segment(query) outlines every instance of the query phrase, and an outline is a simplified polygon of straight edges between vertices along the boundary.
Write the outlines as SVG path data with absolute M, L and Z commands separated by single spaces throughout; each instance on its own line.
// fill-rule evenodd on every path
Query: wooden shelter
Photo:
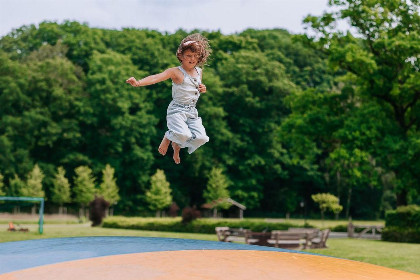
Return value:
M 205 209 L 213 209 L 214 211 L 218 211 L 217 210 L 216 206 L 223 202 L 226 202 L 234 206 L 238 207 L 239 211 L 239 218 L 242 219 L 243 219 L 243 213 L 245 209 L 246 211 L 246 206 L 230 198 L 220 198 L 222 199 L 215 200 L 211 202 L 203 204 L 201 207 Z

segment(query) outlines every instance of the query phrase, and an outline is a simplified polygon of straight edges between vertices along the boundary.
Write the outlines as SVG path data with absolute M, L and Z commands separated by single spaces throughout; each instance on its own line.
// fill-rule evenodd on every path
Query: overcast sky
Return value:
M 327 9 L 327 0 L 199 0 L 195 1 L 177 0 L 33 0 L 0 0 L 0 36 L 4 36 L 15 28 L 31 24 L 38 24 L 43 21 L 56 21 L 60 23 L 64 20 L 74 20 L 86 23 L 91 27 L 119 29 L 126 27 L 143 28 L 153 29 L 172 33 L 180 28 L 189 31 L 195 28 L 210 31 L 220 30 L 224 35 L 242 31 L 248 28 L 262 29 L 281 28 L 286 29 L 293 33 L 304 33 L 302 21 L 307 14 L 320 15 Z

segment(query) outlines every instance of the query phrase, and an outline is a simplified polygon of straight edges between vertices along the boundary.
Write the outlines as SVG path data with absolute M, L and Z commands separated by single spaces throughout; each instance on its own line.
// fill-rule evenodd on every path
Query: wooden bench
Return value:
M 247 244 L 265 246 L 269 246 L 278 248 L 291 249 L 305 249 L 309 247 L 310 243 L 310 238 L 312 235 L 306 232 L 298 232 L 279 230 L 275 230 L 270 232 L 254 232 L 248 231 L 245 235 L 245 241 Z
M 269 242 L 272 236 L 271 232 L 256 232 L 249 231 L 245 232 L 245 242 L 246 244 L 264 246 L 272 246 Z
M 303 230 L 297 230 L 293 231 L 287 230 L 288 231 L 280 230 L 273 230 L 272 233 L 272 239 L 269 243 L 274 243 L 274 247 L 289 249 L 305 249 L 309 247 L 311 239 L 314 237 L 314 232 L 311 232 Z
M 302 232 L 310 234 L 313 237 L 319 236 L 320 230 L 316 228 L 290 228 L 286 231 L 293 232 Z
M 327 247 L 326 243 L 329 236 L 329 234 L 331 230 L 330 229 L 326 229 L 322 231 L 321 230 L 320 236 L 312 239 L 311 242 L 310 248 L 327 248 Z
M 326 241 L 330 232 L 322 231 L 321 233 L 319 229 L 305 228 L 290 228 L 287 230 L 274 230 L 270 232 L 253 232 L 247 229 L 224 227 L 216 227 L 215 230 L 219 241 L 226 242 L 245 242 L 246 244 L 277 247 L 277 248 L 294 249 L 321 248 L 326 247 Z
M 219 241 L 226 242 L 245 242 L 245 238 L 246 232 L 250 231 L 249 230 L 241 228 L 220 227 L 216 227 L 215 230 Z

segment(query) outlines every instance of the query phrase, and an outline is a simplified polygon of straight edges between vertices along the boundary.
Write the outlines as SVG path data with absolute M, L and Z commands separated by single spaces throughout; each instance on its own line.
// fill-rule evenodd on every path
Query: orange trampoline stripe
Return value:
M 121 279 L 127 280 L 148 279 L 158 280 L 171 279 L 198 279 L 202 280 L 219 279 L 274 279 L 279 280 L 288 279 L 300 280 L 304 279 L 319 280 L 339 279 L 362 280 L 378 279 L 383 280 L 420 280 L 420 275 L 410 273 L 365 263 L 335 258 L 287 252 L 228 250 L 189 250 L 187 251 L 167 251 L 118 255 L 87 259 L 42 266 L 0 275 L 0 280 L 41 280 L 58 279 L 62 280 Z

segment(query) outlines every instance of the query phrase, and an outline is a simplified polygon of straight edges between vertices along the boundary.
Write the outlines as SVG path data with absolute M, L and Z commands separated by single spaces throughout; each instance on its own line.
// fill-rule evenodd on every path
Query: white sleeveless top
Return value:
M 196 72 L 197 70 L 198 76 L 197 78 L 190 76 L 180 65 L 179 67 L 180 71 L 184 74 L 184 78 L 182 84 L 177 84 L 172 81 L 172 97 L 174 102 L 179 104 L 186 105 L 195 105 L 200 96 L 200 91 L 199 93 L 198 87 L 201 83 L 201 73 L 202 69 L 198 67 L 195 67 Z

